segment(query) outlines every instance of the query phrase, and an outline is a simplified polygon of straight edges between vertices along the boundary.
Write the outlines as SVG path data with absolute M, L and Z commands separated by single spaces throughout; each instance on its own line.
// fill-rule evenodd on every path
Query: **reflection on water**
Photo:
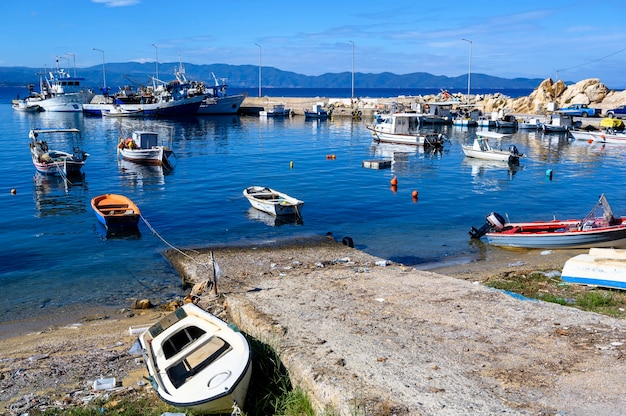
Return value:
M 95 233 L 99 236 L 101 240 L 115 239 L 122 240 L 137 240 L 141 239 L 141 233 L 138 227 L 134 228 L 130 228 L 114 229 L 115 230 L 108 229 L 101 223 L 95 219 L 95 215 L 94 213 L 95 227 Z
M 170 174 L 171 170 L 160 165 L 147 165 L 125 160 L 121 158 L 117 160 L 121 177 L 130 183 L 131 187 L 137 187 L 141 188 L 145 185 L 161 185 L 165 184 L 165 176 Z
M 49 175 L 45 175 L 38 172 L 33 176 L 34 190 L 34 199 L 38 217 L 52 216 L 57 215 L 72 215 L 81 213 L 85 211 L 88 199 L 87 194 L 87 186 L 84 173 L 65 178 Z
M 247 217 L 251 220 L 258 221 L 270 226 L 280 226 L 289 224 L 298 225 L 302 225 L 303 223 L 302 217 L 294 215 L 288 216 L 281 216 L 279 217 L 271 215 L 267 213 L 254 208 L 250 207 L 247 212 Z

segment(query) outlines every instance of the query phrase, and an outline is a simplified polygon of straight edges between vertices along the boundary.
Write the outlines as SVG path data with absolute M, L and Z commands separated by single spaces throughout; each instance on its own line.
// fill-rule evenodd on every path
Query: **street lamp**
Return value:
M 352 102 L 354 99 L 354 52 L 355 44 L 352 40 L 348 41 L 352 44 L 352 75 L 351 94 Z
M 95 48 L 91 48 L 95 51 L 100 51 L 102 54 L 102 59 L 103 75 L 103 79 L 104 83 L 103 88 L 103 92 L 107 93 L 105 92 L 107 91 L 106 82 L 106 78 L 105 59 L 104 50 L 99 49 Z
M 469 44 L 470 49 L 469 50 L 469 61 L 468 80 L 468 93 L 467 91 L 468 98 L 469 100 L 470 90 L 471 71 L 472 55 L 472 41 L 464 38 L 461 40 L 468 42 Z
M 255 45 L 259 47 L 259 77 L 258 94 L 259 99 L 262 95 L 262 49 L 261 45 L 255 43 Z
M 73 57 L 74 69 L 74 77 L 76 77 L 76 71 L 75 54 L 73 53 L 67 53 L 65 54 Z
M 156 61 L 155 65 L 156 69 L 156 78 L 158 81 L 159 77 L 159 73 L 158 69 L 159 64 L 158 57 L 158 47 L 154 44 L 151 45 L 155 48 L 156 57 Z

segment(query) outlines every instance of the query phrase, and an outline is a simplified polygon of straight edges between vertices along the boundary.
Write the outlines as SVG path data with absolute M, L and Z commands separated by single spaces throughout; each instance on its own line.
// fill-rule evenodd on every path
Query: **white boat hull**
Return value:
M 45 99 L 41 99 L 31 100 L 29 97 L 27 100 L 30 105 L 39 105 L 43 111 L 54 112 L 83 112 L 83 104 L 89 103 L 96 94 L 89 92 L 81 92 L 79 93 L 71 93 Z
M 164 157 L 164 149 L 161 145 L 157 147 L 152 149 L 119 149 L 119 153 L 125 160 L 132 161 L 137 163 L 152 164 L 159 165 L 163 163 Z
M 626 250 L 618 250 L 610 248 L 601 249 L 591 248 L 588 254 L 584 254 L 578 255 L 566 261 L 562 271 L 561 279 L 566 282 L 620 289 L 626 289 Z

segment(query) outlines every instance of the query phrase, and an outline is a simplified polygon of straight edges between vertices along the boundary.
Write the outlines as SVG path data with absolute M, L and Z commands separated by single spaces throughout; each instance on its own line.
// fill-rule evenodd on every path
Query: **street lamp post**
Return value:
M 461 40 L 468 42 L 470 47 L 469 52 L 469 60 L 468 79 L 468 93 L 467 91 L 468 98 L 469 100 L 470 91 L 471 73 L 472 53 L 472 41 L 464 38 Z
M 351 92 L 351 96 L 352 102 L 354 99 L 354 52 L 355 44 L 352 40 L 348 41 L 352 44 L 352 75 Z
M 156 60 L 155 64 L 156 70 L 156 78 L 158 81 L 159 77 L 159 68 L 158 51 L 158 47 L 154 44 L 151 45 L 155 48 Z
M 259 77 L 258 94 L 259 99 L 262 95 L 262 49 L 261 45 L 255 43 L 255 45 L 259 47 Z
M 65 54 L 73 57 L 74 71 L 74 77 L 76 77 L 76 69 L 75 54 L 73 53 L 67 53 Z
M 106 82 L 106 78 L 105 59 L 104 50 L 99 49 L 95 48 L 91 48 L 95 51 L 99 51 L 102 53 L 102 57 L 103 77 L 103 81 L 104 83 L 103 88 L 103 92 L 107 93 L 105 92 L 107 91 Z

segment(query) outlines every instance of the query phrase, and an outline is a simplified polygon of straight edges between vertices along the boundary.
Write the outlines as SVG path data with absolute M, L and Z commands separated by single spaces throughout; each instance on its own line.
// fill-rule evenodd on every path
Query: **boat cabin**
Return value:
M 141 149 L 150 149 L 154 147 L 158 146 L 158 134 L 153 132 L 141 131 L 134 131 L 132 134 L 132 139 L 137 146 Z

